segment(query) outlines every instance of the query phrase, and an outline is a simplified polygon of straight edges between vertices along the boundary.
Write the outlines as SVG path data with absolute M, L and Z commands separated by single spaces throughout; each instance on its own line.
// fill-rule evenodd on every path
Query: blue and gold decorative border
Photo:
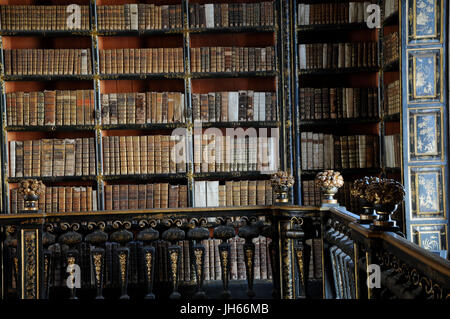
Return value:
M 409 161 L 414 162 L 420 162 L 433 160 L 442 161 L 444 160 L 443 147 L 444 142 L 442 133 L 443 129 L 443 107 L 423 107 L 421 108 L 409 108 L 408 113 L 409 135 L 410 133 L 409 144 Z
M 445 188 L 445 177 L 444 166 L 414 166 L 409 168 L 410 183 L 411 189 L 411 199 L 410 216 L 411 220 L 436 219 L 446 220 L 446 199 L 443 192 Z
M 407 92 L 408 104 L 439 103 L 443 103 L 443 88 L 442 79 L 443 73 L 442 48 L 430 48 L 426 49 L 411 49 L 407 50 L 408 72 Z
M 447 250 L 447 225 L 443 224 L 425 224 L 423 225 L 415 224 L 411 226 L 412 241 L 416 244 L 423 248 L 431 250 Z
M 433 44 L 443 44 L 443 0 L 407 0 L 408 15 L 407 36 L 408 45 Z

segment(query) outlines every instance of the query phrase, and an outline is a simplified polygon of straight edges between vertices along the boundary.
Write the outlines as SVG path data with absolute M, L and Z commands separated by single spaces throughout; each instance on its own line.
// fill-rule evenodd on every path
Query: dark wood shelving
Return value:
M 398 71 L 399 67 L 399 61 L 398 59 L 396 60 L 391 62 L 383 66 L 383 71 L 386 72 L 394 71 Z
M 99 74 L 99 79 L 102 80 L 134 80 L 157 79 L 184 79 L 184 73 L 149 73 L 145 74 Z
M 383 26 L 386 26 L 394 24 L 398 24 L 399 18 L 399 13 L 398 11 L 393 13 L 390 16 L 386 17 L 383 21 Z
M 67 126 L 63 125 L 61 126 L 9 126 L 5 127 L 6 131 L 15 132 L 20 132 L 39 131 L 43 132 L 56 131 L 86 131 L 95 130 L 95 126 L 93 125 L 81 125 Z
M 137 129 L 148 130 L 156 130 L 173 129 L 181 127 L 187 127 L 187 123 L 147 123 L 145 124 L 104 124 L 100 125 L 100 129 L 103 130 L 133 130 Z
M 276 31 L 276 27 L 274 26 L 242 26 L 240 27 L 226 27 L 204 28 L 190 28 L 189 27 L 188 32 L 193 33 L 240 33 L 253 32 L 257 33 L 272 32 Z
M 176 180 L 187 179 L 186 173 L 169 173 L 167 174 L 138 174 L 116 175 L 103 175 L 102 177 L 104 181 L 110 181 L 131 180 L 137 181 L 150 180 Z
M 160 35 L 183 34 L 184 30 L 181 28 L 174 28 L 172 29 L 162 29 L 128 30 L 98 30 L 97 35 L 100 36 L 143 36 Z
M 94 181 L 98 178 L 94 175 L 91 175 L 87 176 L 43 176 L 21 177 L 8 177 L 8 182 L 11 183 L 17 183 L 25 179 L 35 179 L 40 180 L 43 182 L 55 182 L 76 181 Z
M 236 122 L 194 122 L 194 128 L 196 125 L 200 126 L 200 125 L 205 128 L 213 127 L 226 128 L 250 127 L 255 127 L 259 128 L 268 127 L 279 127 L 281 123 L 274 121 L 240 121 Z
M 335 171 L 339 171 L 340 173 L 344 175 L 363 174 L 378 174 L 382 172 L 382 168 L 356 168 L 344 169 L 334 168 Z M 305 170 L 301 172 L 301 175 L 307 177 L 314 177 L 320 172 L 324 171 L 324 169 L 319 169 L 317 170 Z
M 231 78 L 252 77 L 273 77 L 278 75 L 278 72 L 274 71 L 256 71 L 254 72 L 201 72 L 191 73 L 191 77 L 194 78 L 198 79 L 205 78 Z
M 393 114 L 387 115 L 384 117 L 384 121 L 387 122 L 393 122 L 400 121 L 400 113 L 397 113 Z
M 364 23 L 355 23 L 333 24 L 322 24 L 302 25 L 298 25 L 296 28 L 297 32 L 305 32 L 324 31 L 345 30 L 345 31 L 358 30 L 366 30 L 364 29 L 370 30 L 367 26 L 367 24 L 363 22 Z
M 270 178 L 270 174 L 266 174 L 259 171 L 234 171 L 232 172 L 216 172 L 194 173 L 193 175 L 194 179 L 198 180 L 219 179 L 223 179 L 244 178 L 259 178 L 265 176 L 267 176 L 267 178 Z
M 52 37 L 79 36 L 90 36 L 93 32 L 90 30 L 0 30 L 0 36 L 41 36 L 43 37 L 48 36 Z
M 372 73 L 377 72 L 379 71 L 379 67 L 368 67 L 364 68 L 351 68 L 329 69 L 324 69 L 302 70 L 298 70 L 298 75 L 304 76 L 309 75 L 320 75 L 318 76 L 325 75 L 343 74 L 364 73 Z
M 341 118 L 337 119 L 329 119 L 307 120 L 300 120 L 300 124 L 299 122 L 300 127 L 306 127 L 327 126 L 343 125 L 348 124 L 369 123 L 377 123 L 381 121 L 381 119 L 379 118 Z
M 3 78 L 6 81 L 55 81 L 62 80 L 60 81 L 71 80 L 91 80 L 95 79 L 93 74 L 79 75 L 39 75 L 35 74 L 37 75 L 4 75 Z

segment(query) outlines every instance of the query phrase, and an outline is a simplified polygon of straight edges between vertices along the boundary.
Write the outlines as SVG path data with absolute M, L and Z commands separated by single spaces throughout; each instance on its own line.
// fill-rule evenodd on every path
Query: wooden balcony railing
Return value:
M 373 230 L 368 224 L 359 223 L 359 216 L 346 211 L 343 207 L 329 205 L 323 208 L 292 206 L 264 206 L 164 209 L 90 212 L 78 213 L 29 213 L 0 216 L 2 251 L 2 298 L 43 299 L 76 298 L 136 299 L 151 298 L 280 298 L 284 299 L 307 298 L 367 299 L 416 298 L 450 298 L 450 263 L 413 244 L 397 233 Z M 215 268 L 218 280 L 205 280 L 206 239 L 214 239 L 220 243 L 214 252 L 219 261 Z M 266 266 L 270 265 L 271 278 L 257 279 L 258 255 L 262 250 L 255 249 L 254 238 L 264 236 L 268 245 Z M 231 257 L 237 253 L 245 273 L 245 281 L 231 277 Z M 311 240 L 320 243 L 319 250 L 312 251 Z M 242 244 L 237 246 L 231 243 L 233 238 L 241 238 Z M 190 277 L 180 276 L 189 268 Z M 313 274 L 320 270 L 319 277 Z

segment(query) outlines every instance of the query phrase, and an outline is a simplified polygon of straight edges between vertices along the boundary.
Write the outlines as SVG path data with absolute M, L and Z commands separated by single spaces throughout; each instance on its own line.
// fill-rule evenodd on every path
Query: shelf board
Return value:
M 279 127 L 280 123 L 276 121 L 240 121 L 236 122 L 194 122 L 194 127 L 199 126 L 206 128 L 213 127 L 228 128 L 249 127 L 256 127 L 260 128 L 267 127 Z
M 298 75 L 328 75 L 341 74 L 362 73 L 372 73 L 377 72 L 379 71 L 379 67 L 367 67 L 363 68 L 351 68 L 329 69 L 314 69 L 300 70 L 298 71 Z
M 16 183 L 21 181 L 25 179 L 35 179 L 40 180 L 43 182 L 55 182 L 76 181 L 92 181 L 96 180 L 96 176 L 95 175 L 93 176 L 43 176 L 21 177 L 8 177 L 8 182 L 11 183 Z
M 204 180 L 211 179 L 220 179 L 231 178 L 229 179 L 236 178 L 254 178 L 264 176 L 268 176 L 266 177 L 270 178 L 270 174 L 261 173 L 261 171 L 234 171 L 232 172 L 216 172 L 194 173 L 193 175 L 194 179 Z
M 377 174 L 381 172 L 381 168 L 359 168 L 341 169 L 335 168 L 334 170 L 339 172 L 344 175 L 361 174 Z M 302 176 L 311 176 L 315 177 L 318 173 L 323 171 L 326 169 L 320 169 L 318 170 L 303 170 L 301 173 Z
M 383 22 L 383 26 L 393 25 L 398 24 L 399 18 L 399 13 L 400 12 L 396 11 L 389 16 L 385 18 L 384 18 Z
M 63 80 L 61 81 L 68 80 L 93 80 L 94 76 L 95 75 L 89 74 L 85 74 L 87 75 L 4 75 L 4 80 L 7 81 L 48 81 Z
M 381 119 L 379 118 L 340 118 L 338 119 L 333 119 L 311 120 L 300 120 L 299 126 L 302 127 L 328 126 L 332 126 L 346 124 L 372 123 L 377 123 L 381 121 Z
M 257 71 L 253 72 L 254 71 L 250 72 L 199 72 L 191 73 L 191 77 L 195 79 L 208 78 L 237 78 L 244 77 L 242 78 L 251 77 L 273 77 L 278 75 L 278 72 L 274 71 Z
M 0 33 L 1 36 L 53 36 L 58 37 L 58 36 L 62 37 L 69 36 L 90 36 L 92 31 L 88 30 L 1 30 Z
M 386 72 L 395 71 L 399 71 L 399 61 L 398 59 L 396 60 L 391 62 L 383 66 L 383 71 Z
M 48 132 L 53 131 L 86 131 L 95 130 L 95 126 L 93 125 L 75 125 L 73 126 L 69 125 L 65 125 L 59 126 L 53 125 L 51 126 L 9 126 L 5 127 L 6 131 L 15 132 L 19 131 L 23 132 L 34 131 Z
M 322 24 L 302 25 L 298 25 L 296 29 L 298 33 L 299 32 L 306 32 L 323 31 L 344 30 L 365 30 L 363 29 L 372 30 L 370 29 L 369 29 L 366 23 L 362 22 L 363 23 L 354 23 L 332 24 Z
M 150 130 L 154 130 L 173 129 L 181 127 L 187 127 L 187 123 L 147 123 L 143 124 L 102 124 L 100 127 L 101 130 L 126 130 L 135 129 Z
M 98 30 L 97 35 L 100 36 L 135 36 L 158 35 L 162 35 L 179 34 L 183 34 L 183 28 L 170 28 L 166 29 L 161 29 L 127 30 Z
M 395 122 L 400 121 L 400 113 L 397 113 L 393 114 L 387 115 L 384 117 L 384 121 L 387 122 Z
M 99 79 L 102 80 L 130 80 L 143 79 L 141 80 L 150 79 L 184 79 L 184 73 L 149 73 L 145 74 L 99 74 Z
M 187 179 L 187 173 L 168 173 L 166 174 L 138 174 L 116 175 L 103 175 L 103 180 L 106 181 L 129 180 L 164 180 L 171 179 L 169 180 L 183 179 Z
M 189 27 L 188 32 L 193 33 L 248 33 L 246 32 L 257 33 L 272 32 L 276 31 L 276 27 L 274 26 L 239 26 L 237 27 L 221 27 L 207 28 L 203 27 L 197 28 L 190 28 Z

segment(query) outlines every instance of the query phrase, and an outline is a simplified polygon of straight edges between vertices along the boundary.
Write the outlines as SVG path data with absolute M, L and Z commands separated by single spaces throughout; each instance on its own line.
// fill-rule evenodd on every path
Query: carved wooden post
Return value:
M 4 241 L 4 244 L 7 249 L 8 256 L 10 259 L 6 262 L 3 270 L 5 275 L 5 279 L 3 283 L 5 289 L 12 287 L 13 276 L 17 286 L 19 283 L 19 274 L 18 239 L 18 232 L 15 226 L 6 226 L 6 237 Z M 20 293 L 18 286 L 17 288 L 18 293 Z
M 261 235 L 272 239 L 268 246 L 269 250 L 269 255 L 272 273 L 273 289 L 272 294 L 273 298 L 279 298 L 280 285 L 279 280 L 279 273 L 277 265 L 277 257 L 276 259 L 277 254 L 275 242 L 276 242 L 276 236 L 274 236 L 273 225 L 264 224 L 261 228 Z
M 44 268 L 43 271 L 44 273 L 43 284 L 42 299 L 48 299 L 49 297 L 50 279 L 52 274 L 51 270 L 53 262 L 52 259 L 52 252 L 47 248 L 51 245 L 55 243 L 56 237 L 48 232 L 44 232 L 43 239 Z
M 255 225 L 247 224 L 239 229 L 239 236 L 245 239 L 245 242 L 243 246 L 244 259 L 246 268 L 247 279 L 248 285 L 248 289 L 247 294 L 249 298 L 255 297 L 255 293 L 253 289 L 254 275 L 254 264 L 255 246 L 252 240 L 259 235 L 258 229 Z
M 156 251 L 155 247 L 150 244 L 159 238 L 159 232 L 151 227 L 149 227 L 138 233 L 137 239 L 143 242 L 144 246 L 142 249 L 143 262 L 146 285 L 147 285 L 147 293 L 144 298 L 147 299 L 155 299 L 155 296 L 152 291 L 153 287 L 154 277 L 154 268 L 156 256 Z
M 194 298 L 202 299 L 206 298 L 205 292 L 203 291 L 204 271 L 205 246 L 202 244 L 202 240 L 209 239 L 209 231 L 206 227 L 202 227 L 203 223 L 196 223 L 196 227 L 187 231 L 187 238 L 193 241 L 193 244 L 191 254 L 191 262 L 193 263 L 196 275 L 197 289 L 196 293 L 194 294 Z
M 292 220 L 292 225 L 291 229 L 286 231 L 286 237 L 292 241 L 293 245 L 294 261 L 297 267 L 297 272 L 298 276 L 294 274 L 293 278 L 294 284 L 298 277 L 299 282 L 300 292 L 299 298 L 306 298 L 307 283 L 308 279 L 307 277 L 309 265 L 309 255 L 307 251 L 307 245 L 304 244 L 305 234 L 301 226 L 303 223 L 303 219 L 294 217 Z
M 119 274 L 121 290 L 121 294 L 120 299 L 130 299 L 127 293 L 128 283 L 129 260 L 130 256 L 130 249 L 125 245 L 133 239 L 133 234 L 129 231 L 125 229 L 122 229 L 111 234 L 110 239 L 120 244 L 116 251 L 119 264 Z
M 185 233 L 182 229 L 178 228 L 181 224 L 181 222 L 176 223 L 172 223 L 172 227 L 167 230 L 163 232 L 162 237 L 165 240 L 171 242 L 171 244 L 168 248 L 168 253 L 169 269 L 170 279 L 172 283 L 173 290 L 170 296 L 170 299 L 180 299 L 182 295 L 178 292 L 179 272 L 180 267 L 181 247 L 176 243 L 185 238 Z
M 218 247 L 219 251 L 219 255 L 222 274 L 223 290 L 222 297 L 226 299 L 231 298 L 231 294 L 228 288 L 231 266 L 231 261 L 230 257 L 231 251 L 231 245 L 226 241 L 230 238 L 235 237 L 235 229 L 231 226 L 227 224 L 218 226 L 214 230 L 214 237 L 221 240 L 221 242 Z
M 76 288 L 78 288 L 81 273 L 78 265 L 79 253 L 75 246 L 82 242 L 82 235 L 76 232 L 78 229 L 76 225 L 72 230 L 67 232 L 63 234 L 59 237 L 58 241 L 62 244 L 69 246 L 69 248 L 66 253 L 67 271 L 69 275 L 66 282 L 70 291 L 70 299 L 77 299 L 76 294 Z
M 105 265 L 105 250 L 103 247 L 105 243 L 108 239 L 108 235 L 103 231 L 105 225 L 101 224 L 100 229 L 97 230 L 89 234 L 85 237 L 85 241 L 94 247 L 90 251 L 91 258 L 91 262 L 94 272 L 95 285 L 97 294 L 95 299 L 104 299 L 102 294 L 103 286 L 103 281 Z

